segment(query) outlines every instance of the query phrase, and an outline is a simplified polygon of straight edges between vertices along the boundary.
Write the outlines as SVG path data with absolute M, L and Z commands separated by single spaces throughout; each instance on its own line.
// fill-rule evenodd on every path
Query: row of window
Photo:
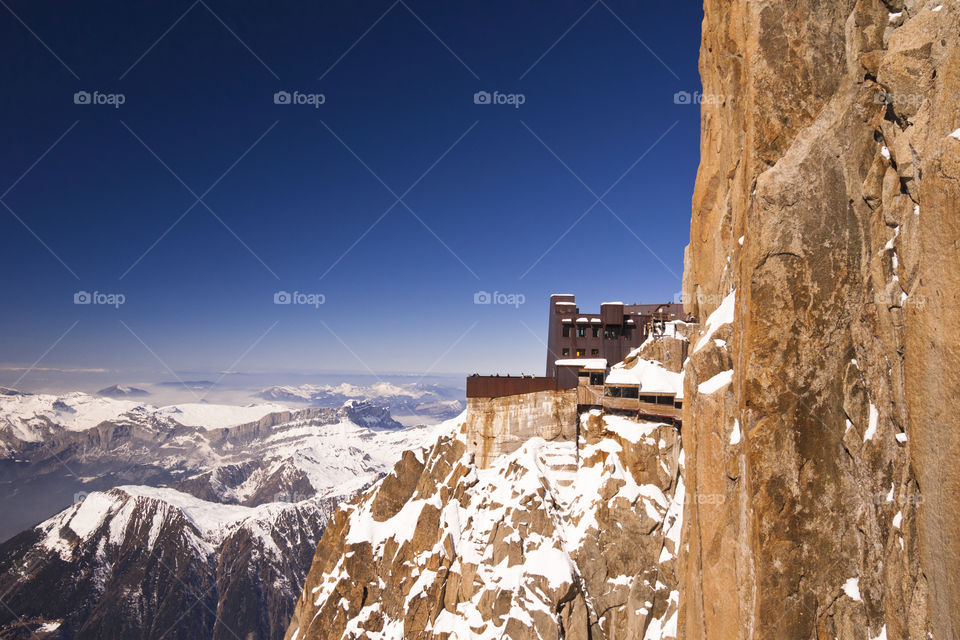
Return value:
M 600 338 L 600 326 L 589 327 L 585 326 L 578 326 L 576 329 L 576 337 L 581 338 L 587 337 L 587 331 L 591 331 L 591 337 L 596 338 Z M 620 328 L 615 327 L 609 327 L 602 330 L 604 339 L 618 339 L 621 334 Z M 564 325 L 562 328 L 562 335 L 565 339 L 571 337 L 571 325 Z M 622 335 L 625 339 L 630 340 L 632 335 L 632 327 L 623 327 Z
M 589 378 L 588 384 L 592 386 L 604 386 L 604 373 L 584 371 L 580 371 L 577 375 L 581 378 Z
M 672 396 L 651 395 L 639 394 L 639 387 L 629 387 L 605 386 L 604 393 L 605 397 L 636 399 L 640 401 L 652 404 L 671 405 L 675 405 L 675 400 Z
M 586 357 L 586 349 L 575 349 L 575 357 Z M 562 348 L 562 356 L 567 357 L 571 355 L 571 348 Z M 591 356 L 599 356 L 599 349 L 591 349 Z

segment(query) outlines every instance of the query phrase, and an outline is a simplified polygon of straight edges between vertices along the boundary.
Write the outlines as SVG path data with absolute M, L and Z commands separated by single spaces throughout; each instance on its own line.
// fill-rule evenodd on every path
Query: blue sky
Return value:
M 576 293 L 583 309 L 607 300 L 670 301 L 679 289 L 699 147 L 699 108 L 674 102 L 675 92 L 700 90 L 697 65 L 702 13 L 698 3 L 617 2 L 487 3 L 354 2 L 253 4 L 249 2 L 33 3 L 17 0 L 0 9 L 0 40 L 4 55 L 0 174 L 0 257 L 5 275 L 4 313 L 0 315 L 0 359 L 9 385 L 29 369 L 105 369 L 121 382 L 132 372 L 204 371 L 429 373 L 543 370 L 547 299 L 551 292 Z M 523 305 L 473 304 L 478 291 L 520 294 Z M 73 303 L 77 291 L 123 295 L 123 305 Z M 278 291 L 315 294 L 322 305 L 273 303 Z M 524 104 L 475 104 L 479 91 L 496 92 Z M 275 104 L 275 94 L 283 90 L 308 104 Z M 33 370 L 17 383 L 28 390 L 43 377 Z M 80 90 L 105 104 L 75 104 Z

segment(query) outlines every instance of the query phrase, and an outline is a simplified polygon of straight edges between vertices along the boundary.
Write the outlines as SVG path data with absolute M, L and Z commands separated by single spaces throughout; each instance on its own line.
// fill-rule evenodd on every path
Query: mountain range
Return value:
M 13 505 L 3 526 L 9 539 L 0 545 L 0 598 L 8 607 L 0 609 L 0 637 L 157 638 L 281 638 L 320 536 L 336 506 L 379 480 L 405 449 L 420 447 L 442 426 L 403 428 L 384 407 L 353 399 L 338 408 L 310 408 L 292 411 L 274 403 L 242 407 L 198 403 L 158 407 L 78 393 L 57 396 L 6 391 L 0 398 L 0 487 L 5 505 Z

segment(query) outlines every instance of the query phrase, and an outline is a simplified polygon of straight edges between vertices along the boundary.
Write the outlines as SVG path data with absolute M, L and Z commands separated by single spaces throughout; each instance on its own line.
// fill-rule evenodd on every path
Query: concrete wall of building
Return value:
M 582 313 L 576 305 L 574 295 L 551 295 L 548 325 L 548 345 L 546 376 L 557 375 L 556 359 L 601 357 L 612 364 L 620 361 L 645 340 L 644 326 L 648 319 L 644 316 L 627 317 L 622 304 L 610 303 L 602 304 L 600 313 Z M 599 322 L 576 323 L 580 317 L 596 318 Z M 616 331 L 617 338 L 606 338 L 604 332 L 609 329 Z M 586 329 L 583 337 L 577 337 L 578 325 Z M 570 329 L 570 336 L 563 337 L 564 325 Z M 599 333 L 593 337 L 594 328 Z M 578 356 L 577 349 L 583 351 Z
M 554 362 L 558 359 L 571 358 L 605 358 L 610 365 L 619 362 L 646 340 L 652 322 L 672 321 L 684 318 L 682 305 L 671 303 L 652 305 L 609 303 L 602 304 L 599 313 L 584 313 L 576 305 L 575 296 L 568 294 L 555 294 L 551 296 L 548 318 L 548 331 L 546 376 L 555 376 L 557 369 Z M 577 327 L 583 327 L 586 333 L 582 338 L 577 335 Z M 606 333 L 608 329 L 616 332 L 616 337 L 607 337 Z M 586 323 L 577 323 L 579 318 L 588 318 Z M 563 336 L 564 327 L 569 329 L 569 336 Z M 593 335 L 594 330 L 598 330 L 598 336 Z
M 530 437 L 541 437 L 546 440 L 575 439 L 578 420 L 576 389 L 546 391 L 495 398 L 468 398 L 466 421 L 463 428 L 469 450 L 476 455 L 476 464 L 482 468 L 488 466 L 497 456 L 515 451 Z

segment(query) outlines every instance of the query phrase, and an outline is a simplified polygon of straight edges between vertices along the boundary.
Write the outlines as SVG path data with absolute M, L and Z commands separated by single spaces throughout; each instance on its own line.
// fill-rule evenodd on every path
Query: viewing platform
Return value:
M 546 391 L 552 391 L 571 390 L 577 387 L 578 379 L 575 371 L 567 369 L 558 372 L 556 377 L 480 375 L 475 374 L 466 378 L 466 398 L 497 398 Z

